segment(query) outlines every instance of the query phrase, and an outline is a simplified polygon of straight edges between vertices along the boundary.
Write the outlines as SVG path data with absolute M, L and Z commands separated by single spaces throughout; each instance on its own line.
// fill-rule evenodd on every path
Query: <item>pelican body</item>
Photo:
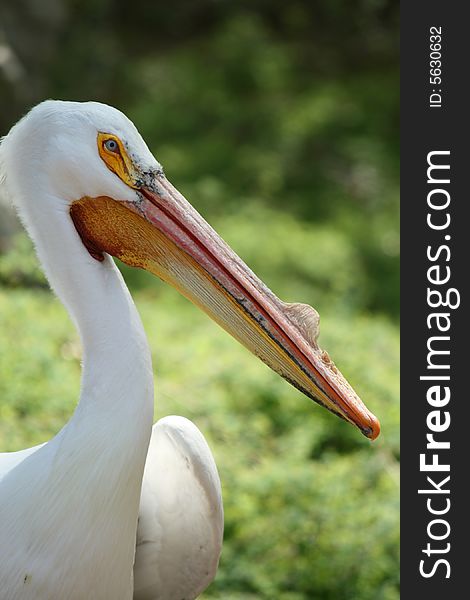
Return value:
M 84 352 L 80 398 L 72 418 L 53 439 L 37 447 L 0 455 L 0 599 L 5 600 L 93 600 L 188 600 L 197 597 L 214 578 L 222 546 L 223 514 L 220 483 L 213 457 L 204 438 L 195 425 L 182 417 L 166 417 L 153 425 L 153 377 L 150 351 L 137 309 L 112 257 L 149 271 L 175 287 L 263 361 L 300 390 L 374 439 L 380 426 L 318 344 L 318 313 L 306 305 L 282 303 L 251 271 L 166 179 L 163 170 L 130 120 L 119 111 L 104 104 L 46 101 L 32 109 L 3 139 L 0 148 L 0 192 L 9 196 L 32 240 L 51 287 L 67 309 L 79 333 Z

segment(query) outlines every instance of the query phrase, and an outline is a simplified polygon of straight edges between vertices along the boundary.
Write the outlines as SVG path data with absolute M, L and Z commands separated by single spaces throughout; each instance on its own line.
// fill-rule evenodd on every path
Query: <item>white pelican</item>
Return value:
M 194 599 L 214 578 L 221 549 L 223 518 L 220 484 L 215 464 L 203 437 L 194 425 L 181 417 L 166 417 L 153 426 L 153 380 L 150 354 L 143 327 L 130 294 L 111 256 L 148 270 L 174 286 L 273 369 L 314 400 L 356 426 L 372 440 L 379 434 L 379 425 L 317 343 L 318 315 L 310 306 L 282 303 L 248 268 L 165 178 L 163 171 L 131 121 L 114 108 L 98 103 L 46 101 L 31 110 L 4 138 L 0 147 L 1 189 L 11 198 L 35 246 L 51 287 L 68 310 L 78 330 L 83 347 L 83 367 L 80 399 L 72 418 L 54 438 L 40 446 L 0 456 L 0 595 L 3 600 L 54 599 L 68 600 L 169 599 Z

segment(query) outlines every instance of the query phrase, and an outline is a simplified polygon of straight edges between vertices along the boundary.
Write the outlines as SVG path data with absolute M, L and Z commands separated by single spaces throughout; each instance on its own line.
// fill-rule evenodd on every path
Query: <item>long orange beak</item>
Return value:
M 144 268 L 175 287 L 270 367 L 302 392 L 329 410 L 358 427 L 365 436 L 373 440 L 379 435 L 380 427 L 378 420 L 365 406 L 325 352 L 317 344 L 319 316 L 313 308 L 302 304 L 287 304 L 278 299 L 233 251 L 161 173 L 140 187 L 140 203 L 123 203 L 106 197 L 81 199 L 72 204 L 71 214 L 81 238 L 93 256 L 99 260 L 102 252 L 108 252 L 130 265 Z

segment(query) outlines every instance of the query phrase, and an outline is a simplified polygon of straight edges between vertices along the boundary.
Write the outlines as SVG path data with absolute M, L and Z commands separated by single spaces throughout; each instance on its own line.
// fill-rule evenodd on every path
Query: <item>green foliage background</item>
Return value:
M 219 573 L 203 598 L 307 600 L 398 600 L 398 291 L 398 133 L 397 6 L 385 0 L 307 2 L 184 0 L 168 3 L 140 0 L 43 0 L 40 12 L 33 0 L 0 4 L 0 49 L 8 48 L 10 59 L 0 63 L 0 133 L 4 133 L 29 106 L 46 97 L 101 100 L 117 106 L 133 119 L 173 182 L 282 300 L 309 302 L 322 314 L 321 342 L 383 425 L 381 437 L 372 444 L 352 428 L 306 399 L 262 365 L 174 291 L 144 273 L 123 268 L 150 338 L 156 374 L 156 415 L 182 414 L 196 421 L 212 446 L 222 479 L 226 516 L 225 542 Z M 4 206 L 0 207 L 0 448 L 7 451 L 42 442 L 56 433 L 73 412 L 79 388 L 81 347 L 62 306 L 47 289 L 30 244 Z

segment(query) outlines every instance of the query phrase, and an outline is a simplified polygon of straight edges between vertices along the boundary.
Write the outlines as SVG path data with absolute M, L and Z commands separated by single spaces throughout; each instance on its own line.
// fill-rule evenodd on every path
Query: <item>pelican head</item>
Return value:
M 35 228 L 34 223 L 58 212 L 73 225 L 73 235 L 80 244 L 83 260 L 105 267 L 107 255 L 117 257 L 128 265 L 145 269 L 172 285 L 275 371 L 310 398 L 357 427 L 369 438 L 375 439 L 381 430 L 378 421 L 367 409 L 326 353 L 318 346 L 319 318 L 315 309 L 303 304 L 287 304 L 278 299 L 242 261 L 165 177 L 161 164 L 156 160 L 132 122 L 120 111 L 100 103 L 47 101 L 31 110 L 11 131 L 2 144 L 1 159 L 8 167 L 7 189 L 17 200 L 19 213 L 28 228 Z M 22 183 L 22 169 L 34 170 L 38 175 Z M 36 193 L 42 202 L 34 202 Z

